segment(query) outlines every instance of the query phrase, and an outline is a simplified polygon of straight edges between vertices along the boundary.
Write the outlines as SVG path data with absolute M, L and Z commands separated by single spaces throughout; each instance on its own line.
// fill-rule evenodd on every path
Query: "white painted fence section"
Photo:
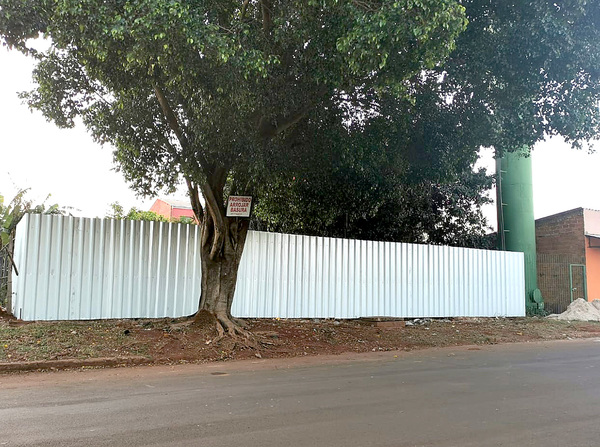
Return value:
M 260 232 L 251 232 L 248 238 L 240 269 L 232 314 L 244 317 L 321 317 L 352 318 L 368 316 L 418 317 L 483 316 L 523 316 L 525 311 L 523 253 L 514 253 L 438 246 L 314 237 Z
M 152 222 L 31 215 L 25 216 L 18 226 L 15 243 L 15 261 L 19 270 L 19 276 L 13 275 L 13 292 L 12 313 L 25 320 L 69 320 L 176 316 L 189 315 L 197 309 L 200 292 L 200 260 L 198 251 L 199 228 L 195 226 Z
M 522 316 L 525 312 L 523 254 L 437 246 L 313 237 L 250 231 L 242 258 L 232 312 L 235 316 L 292 318 L 323 317 L 350 318 L 372 316 L 417 317 L 485 316 Z M 199 227 L 189 225 L 32 215 L 25 217 L 18 227 L 14 257 L 21 275 L 14 276 L 12 312 L 25 320 L 88 319 L 180 316 L 192 314 L 197 308 L 200 292 Z

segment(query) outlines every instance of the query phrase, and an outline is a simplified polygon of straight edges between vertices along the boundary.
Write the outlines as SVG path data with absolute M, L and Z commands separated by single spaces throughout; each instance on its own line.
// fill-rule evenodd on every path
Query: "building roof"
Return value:
M 192 209 L 190 202 L 186 199 L 163 198 L 160 198 L 156 200 L 161 200 L 169 205 L 174 208 L 185 209 Z
M 594 234 L 586 232 L 585 235 L 585 236 L 589 238 L 588 241 L 588 248 L 600 248 L 600 245 L 596 245 L 592 245 L 592 240 L 597 244 L 600 242 L 600 234 Z

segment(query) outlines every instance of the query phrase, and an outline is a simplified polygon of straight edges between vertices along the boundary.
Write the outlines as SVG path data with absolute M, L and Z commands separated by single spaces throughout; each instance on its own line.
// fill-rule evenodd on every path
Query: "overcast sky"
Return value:
M 72 207 L 78 210 L 75 215 L 90 217 L 104 216 L 109 209 L 109 204 L 118 201 L 128 209 L 133 206 L 148 210 L 155 198 L 139 198 L 130 190 L 120 174 L 114 171 L 112 160 L 112 148 L 108 146 L 102 147 L 94 143 L 83 127 L 71 129 L 58 129 L 54 124 L 46 122 L 38 111 L 30 112 L 17 96 L 17 92 L 30 89 L 32 64 L 26 57 L 0 47 L 0 193 L 10 200 L 18 188 L 31 188 L 30 196 L 39 201 L 51 194 L 49 202 Z M 558 138 L 537 145 L 533 152 L 534 214 L 538 218 L 581 206 L 600 210 L 600 153 L 589 154 L 574 150 Z M 485 152 L 480 164 L 493 171 L 494 165 L 490 151 Z M 495 206 L 490 206 L 485 212 L 493 225 L 495 220 Z

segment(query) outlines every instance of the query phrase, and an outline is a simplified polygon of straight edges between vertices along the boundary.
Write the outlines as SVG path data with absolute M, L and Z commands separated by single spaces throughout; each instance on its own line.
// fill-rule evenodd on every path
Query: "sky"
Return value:
M 72 214 L 85 217 L 103 217 L 109 212 L 111 203 L 118 201 L 127 210 L 132 207 L 144 210 L 149 209 L 156 198 L 141 198 L 129 189 L 121 174 L 114 170 L 111 147 L 96 144 L 81 125 L 71 129 L 59 129 L 52 123 L 47 122 L 38 110 L 31 112 L 17 96 L 17 92 L 29 90 L 33 87 L 31 80 L 32 61 L 18 52 L 10 52 L 0 46 L 0 194 L 10 201 L 18 189 L 30 188 L 29 197 L 40 203 L 50 194 L 47 204 L 55 204 L 73 208 Z M 579 207 L 600 209 L 600 143 L 595 154 L 575 150 L 559 138 L 554 138 L 536 145 L 532 154 L 534 201 L 534 216 L 538 218 Z M 491 150 L 483 150 L 479 165 L 493 172 L 495 167 Z M 496 210 L 492 204 L 484 210 L 490 224 L 495 228 Z M 183 193 L 179 193 L 177 198 L 183 198 Z
M 17 52 L 10 52 L 0 46 L 0 194 L 5 196 L 5 201 L 13 197 L 18 189 L 31 188 L 27 196 L 40 203 L 50 194 L 47 203 L 74 208 L 72 214 L 85 217 L 104 217 L 110 209 L 110 204 L 117 201 L 127 209 L 134 207 L 147 210 L 155 200 L 139 198 L 128 187 L 120 173 L 115 172 L 112 157 L 112 148 L 95 143 L 82 124 L 72 129 L 60 129 L 45 119 L 39 111 L 30 111 L 16 93 L 32 89 L 31 74 L 33 66 L 31 60 Z

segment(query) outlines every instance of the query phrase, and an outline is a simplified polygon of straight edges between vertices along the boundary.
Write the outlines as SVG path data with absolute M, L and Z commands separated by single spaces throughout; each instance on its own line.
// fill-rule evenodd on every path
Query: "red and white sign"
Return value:
M 252 198 L 251 196 L 229 196 L 228 200 L 226 216 L 229 217 L 250 217 Z

